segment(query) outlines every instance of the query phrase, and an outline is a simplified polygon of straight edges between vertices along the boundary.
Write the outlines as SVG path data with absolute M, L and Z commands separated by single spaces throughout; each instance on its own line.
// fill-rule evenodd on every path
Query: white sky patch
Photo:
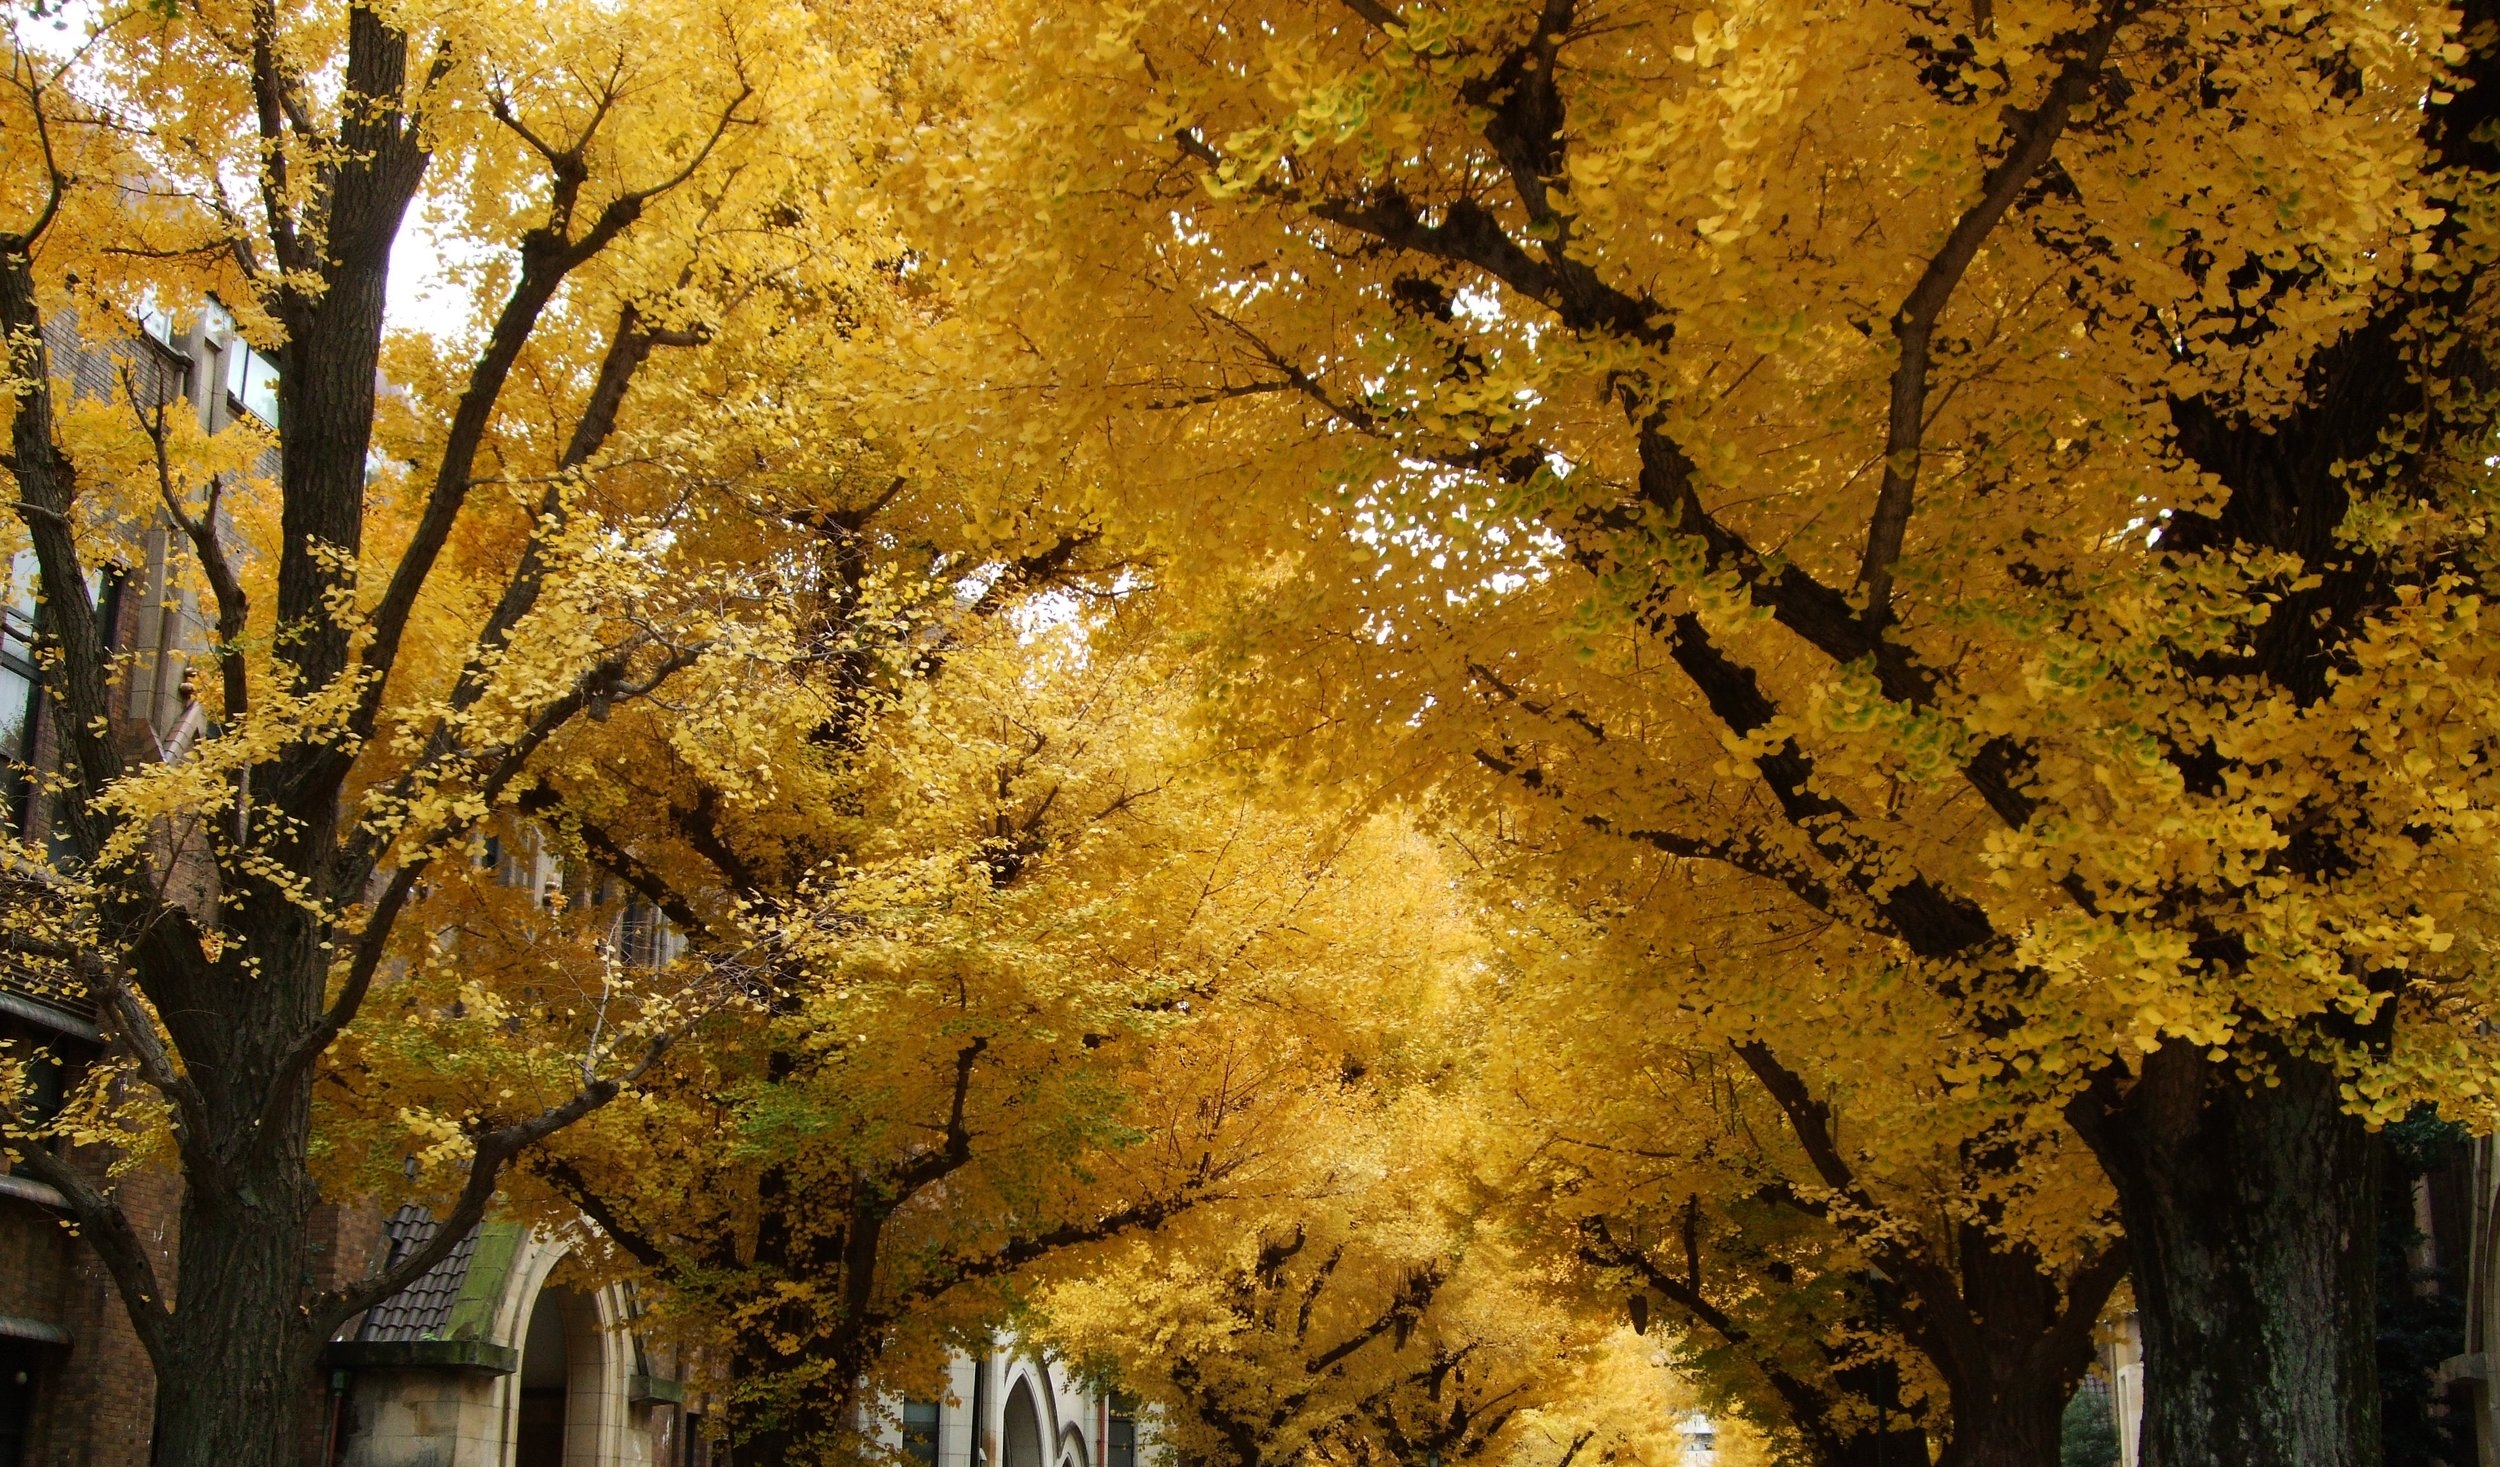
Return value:
M 1506 318 L 1499 299 L 1494 293 L 1470 285 L 1461 287 L 1452 297 L 1452 308 L 1454 313 L 1488 324 L 1501 322 Z
M 465 241 L 446 238 L 422 201 L 409 212 L 392 246 L 384 317 L 391 328 L 423 333 L 442 341 L 457 338 L 471 327 L 475 311 L 468 289 L 458 280 L 459 267 L 475 264 L 483 253 Z
M 1006 613 L 1010 623 L 1016 630 L 1020 645 L 1030 645 L 1040 639 L 1062 633 L 1078 623 L 1084 609 L 1084 600 L 1067 590 L 1054 588 L 1018 600 Z
M 18 14 L 9 16 L 9 27 L 18 43 L 27 51 L 66 60 L 90 34 L 102 15 L 102 7 L 93 0 L 63 0 L 49 8 L 51 13 L 40 17 Z

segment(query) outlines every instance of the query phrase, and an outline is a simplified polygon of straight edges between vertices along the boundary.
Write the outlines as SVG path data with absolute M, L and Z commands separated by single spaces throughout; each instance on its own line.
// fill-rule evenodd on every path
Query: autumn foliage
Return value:
M 432 1262 L 307 1294 L 303 1226 L 318 1197 L 426 1200 L 460 1229 L 492 1209 L 576 1234 L 710 1370 L 738 1451 L 773 1464 L 870 1455 L 878 1400 L 927 1387 L 944 1352 L 1008 1324 L 1151 1403 L 1187 1462 L 1668 1464 L 1677 1420 L 1717 1417 L 1723 1460 L 2041 1465 L 2116 1310 L 2142 1321 L 2147 1464 L 2376 1463 L 2377 1132 L 2411 1115 L 2500 1127 L 2492 936 L 2500 703 L 2489 507 L 2500 10 L 2425 0 L 1231 3 L 309 5 L 180 3 L 12 21 L 0 124 L 0 255 L 20 557 L 41 590 L 50 761 L 25 751 L 51 820 L 14 858 L 9 960 L 103 1005 L 116 1045 L 72 1107 L 11 1131 L 18 1165 L 67 1192 L 159 1365 L 165 1461 L 277 1463 L 328 1331 Z M 46 351 L 215 307 L 277 367 L 275 411 L 216 431 L 149 394 L 76 389 Z M 98 593 L 168 537 L 203 626 L 180 747 L 134 720 Z M 169 1303 L 72 1141 L 182 1173 L 184 1285 Z M 441 319 L 385 316 L 422 231 Z

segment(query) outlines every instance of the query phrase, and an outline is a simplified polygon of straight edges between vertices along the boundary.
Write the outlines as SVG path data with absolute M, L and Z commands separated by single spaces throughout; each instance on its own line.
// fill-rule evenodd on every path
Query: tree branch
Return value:
M 369 736 L 378 718 L 383 691 L 418 599 L 462 509 L 472 482 L 472 471 L 504 387 L 540 317 L 566 278 L 638 221 L 649 202 L 677 188 L 707 161 L 754 93 L 744 82 L 715 119 L 708 135 L 678 172 L 646 188 L 624 192 L 609 202 L 580 238 L 569 237 L 572 208 L 588 175 L 581 159 L 595 132 L 597 119 L 572 148 L 570 165 L 557 166 L 547 221 L 523 237 L 521 270 L 456 405 L 433 482 L 416 528 L 372 616 L 372 637 L 363 659 L 372 680 L 351 726 L 359 737 Z M 575 433 L 576 442 L 596 416 L 597 398 Z M 611 363 L 624 334 L 611 340 Z M 610 363 L 603 363 L 601 383 L 608 383 Z
M 987 1036 L 975 1036 L 957 1052 L 954 1062 L 955 1074 L 940 1146 L 921 1152 L 893 1176 L 893 1201 L 899 1204 L 970 1161 L 972 1137 L 965 1118 L 973 1070 L 988 1048 Z
M 650 1069 L 672 1047 L 673 1034 L 652 1038 L 641 1057 L 621 1075 L 587 1083 L 567 1100 L 528 1119 L 488 1131 L 475 1139 L 468 1179 L 451 1212 L 439 1224 L 432 1238 L 394 1265 L 345 1288 L 322 1292 L 312 1298 L 305 1313 L 318 1338 L 327 1339 L 348 1319 L 400 1293 L 439 1263 L 484 1216 L 494 1197 L 502 1168 L 522 1151 L 609 1103 Z
M 0 255 L 27 256 L 56 219 L 70 180 L 58 164 L 48 116 L 42 102 L 48 87 L 35 78 L 36 64 L 28 54 L 13 46 L 11 53 L 11 81 L 17 81 L 17 66 L 27 67 L 27 79 L 18 85 L 26 96 L 44 179 L 45 197 L 32 220 L 24 229 L 0 233 Z
M 1813 1096 L 1803 1077 L 1787 1067 L 1765 1043 L 1752 1039 L 1731 1045 L 1782 1111 L 1821 1182 L 1851 1205 L 1831 1210 L 1831 1222 L 1878 1257 L 1900 1278 L 1916 1307 L 1904 1311 L 1900 1325 L 1905 1335 L 1938 1360 L 1975 1360 L 1982 1346 L 1967 1301 L 1950 1273 L 1920 1249 L 1906 1243 L 1882 1224 L 1888 1213 L 1856 1179 L 1832 1133 L 1830 1107 Z
M 211 474 L 204 512 L 195 517 L 185 509 L 174 481 L 165 402 L 142 403 L 133 375 L 126 368 L 119 374 L 124 394 L 152 448 L 159 495 L 169 517 L 192 544 L 208 580 L 217 609 L 215 624 L 225 716 L 240 721 L 249 711 L 248 669 L 238 647 L 248 628 L 248 597 L 226 553 L 217 522 L 225 481 L 223 474 Z
M 1616 1239 L 1602 1216 L 1583 1219 L 1582 1230 L 1588 1240 L 1578 1249 L 1581 1260 L 1594 1266 L 1629 1271 L 1727 1344 L 1741 1351 L 1779 1398 L 1796 1429 L 1811 1436 L 1828 1430 L 1823 1424 L 1832 1406 L 1831 1395 L 1779 1365 L 1749 1330 L 1708 1299 L 1696 1282 L 1681 1280 L 1657 1266 L 1644 1249 Z
M 1900 353 L 1892 376 L 1883 474 L 1858 574 L 1869 618 L 1879 626 L 1890 622 L 1892 576 L 1912 510 L 1923 444 L 1932 333 L 1943 311 L 1989 234 L 2051 157 L 2075 107 L 2097 87 L 2108 50 L 2124 18 L 2136 7 L 2127 0 L 2106 0 L 2098 23 L 2085 35 L 2081 51 L 2066 62 L 2038 106 L 2017 116 L 2007 154 L 1982 177 L 1981 197 L 1962 214 L 1897 311 L 1891 325 Z
M 680 892 L 606 830 L 570 810 L 555 791 L 542 784 L 521 797 L 518 807 L 525 814 L 553 818 L 580 839 L 594 864 L 620 880 L 661 910 L 680 930 L 694 936 L 716 939 L 719 935 Z
M 1430 1304 L 1444 1280 L 1443 1270 L 1436 1264 L 1419 1270 L 1410 1275 L 1386 1311 L 1345 1339 L 1306 1362 L 1305 1374 L 1315 1376 L 1330 1371 L 1377 1338 L 1404 1324 L 1409 1326 Z
M 667 1270 L 670 1261 L 665 1250 L 636 1228 L 626 1223 L 605 1197 L 594 1188 L 569 1159 L 542 1149 L 532 1150 L 521 1162 L 524 1169 L 555 1189 L 572 1205 L 598 1226 L 601 1232 L 643 1267 L 659 1272 Z
M 359 933 L 339 995 L 320 1019 L 294 1043 L 276 1071 L 264 1123 L 273 1118 L 287 1092 L 285 1083 L 317 1060 L 356 1017 L 386 954 L 389 939 L 417 884 L 446 840 L 475 828 L 474 818 L 436 832 L 393 873 Z M 545 706 L 478 783 L 476 806 L 490 809 L 545 741 L 596 697 L 618 687 L 622 652 L 588 671 L 569 692 Z M 645 693 L 694 660 L 698 650 L 676 648 L 633 693 Z M 402 777 L 402 795 L 420 771 Z M 276 1127 L 263 1123 L 257 1132 L 276 1135 Z
M 10 1143 L 10 1154 L 18 1167 L 63 1195 L 86 1240 L 106 1266 L 152 1364 L 161 1372 L 172 1367 L 166 1337 L 171 1314 L 144 1244 L 124 1212 L 77 1171 L 35 1141 L 23 1140 Z

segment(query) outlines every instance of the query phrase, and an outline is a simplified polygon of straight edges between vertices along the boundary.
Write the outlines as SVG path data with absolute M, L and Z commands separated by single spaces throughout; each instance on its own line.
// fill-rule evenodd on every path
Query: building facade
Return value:
M 1124 1399 L 1079 1381 L 1044 1352 L 1027 1348 L 1009 1336 L 997 1348 L 977 1356 L 958 1354 L 949 1363 L 944 1400 L 889 1400 L 875 1406 L 864 1425 L 902 1460 L 934 1467 L 1138 1467 L 1155 1456 L 1151 1428 Z
M 589 1291 L 550 1281 L 567 1250 L 563 1243 L 513 1224 L 489 1221 L 476 1229 L 415 1284 L 346 1328 L 328 1352 L 334 1405 L 330 1460 L 342 1467 L 698 1467 L 699 1421 L 687 1417 L 684 1388 L 634 1327 L 637 1305 L 631 1289 L 613 1285 Z M 388 1258 L 400 1256 L 432 1240 L 436 1224 L 424 1209 L 404 1206 L 383 1223 Z

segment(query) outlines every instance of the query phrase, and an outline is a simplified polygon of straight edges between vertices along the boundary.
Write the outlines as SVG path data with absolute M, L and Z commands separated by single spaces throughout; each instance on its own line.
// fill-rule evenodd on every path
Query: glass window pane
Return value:
M 907 1455 L 928 1467 L 935 1467 L 938 1455 L 939 1427 L 939 1407 L 937 1403 L 924 1401 L 905 1401 L 902 1413 L 902 1443 Z

